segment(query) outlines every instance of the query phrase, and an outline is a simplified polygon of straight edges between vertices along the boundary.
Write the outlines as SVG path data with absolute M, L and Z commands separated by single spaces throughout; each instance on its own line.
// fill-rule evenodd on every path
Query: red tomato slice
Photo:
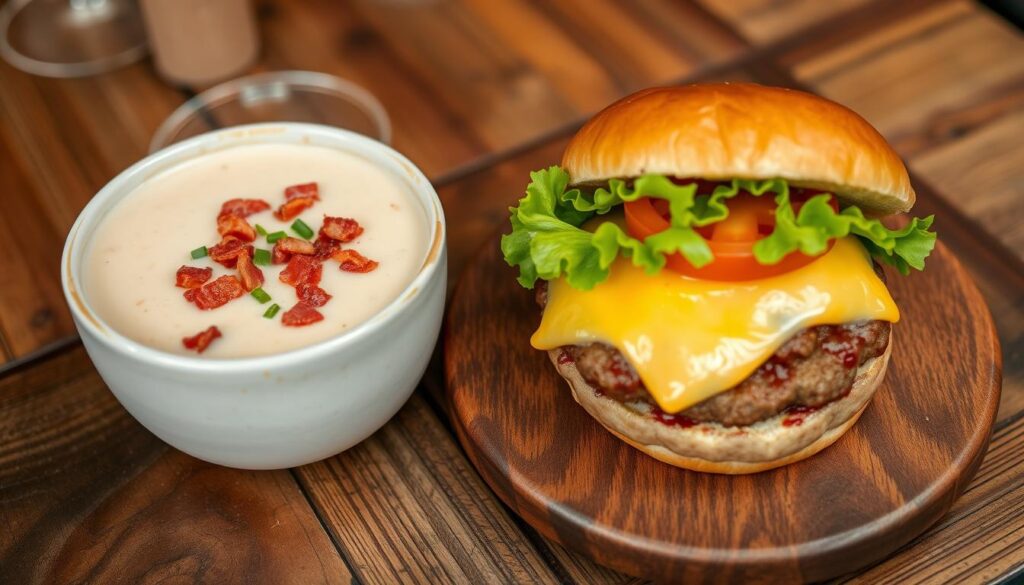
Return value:
M 776 206 L 772 195 L 755 196 L 744 192 L 727 200 L 729 215 L 725 220 L 695 229 L 706 239 L 714 257 L 711 263 L 701 268 L 696 268 L 679 253 L 667 256 L 667 266 L 678 273 L 705 280 L 738 281 L 761 279 L 786 273 L 806 265 L 818 258 L 794 251 L 775 265 L 760 264 L 753 256 L 753 245 L 773 231 L 775 223 L 774 213 Z M 634 237 L 642 239 L 667 229 L 670 225 L 667 201 L 643 197 L 635 201 L 624 203 L 627 231 Z M 821 191 L 806 189 L 792 189 L 791 194 L 794 210 L 798 212 L 803 202 Z M 833 196 L 829 203 L 838 213 L 838 206 Z M 829 242 L 827 252 L 835 243 Z

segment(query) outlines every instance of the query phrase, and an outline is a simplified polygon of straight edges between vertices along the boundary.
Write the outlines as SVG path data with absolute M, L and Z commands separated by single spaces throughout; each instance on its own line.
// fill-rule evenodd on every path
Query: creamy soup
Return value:
M 83 287 L 87 299 L 99 316 L 118 332 L 148 347 L 180 354 L 197 355 L 184 347 L 182 340 L 214 325 L 221 334 L 201 355 L 212 358 L 234 358 L 281 353 L 340 335 L 379 312 L 406 288 L 426 258 L 428 231 L 425 212 L 400 179 L 362 157 L 333 149 L 308 145 L 269 144 L 240 146 L 208 154 L 156 174 L 115 206 L 98 226 L 87 251 Z M 219 243 L 217 217 L 224 202 L 236 198 L 263 199 L 272 208 L 246 217 L 248 224 L 297 237 L 291 226 L 294 220 L 279 221 L 272 212 L 285 202 L 284 188 L 316 181 L 320 200 L 297 216 L 316 232 L 326 216 L 354 218 L 364 230 L 356 239 L 343 245 L 380 264 L 367 273 L 346 272 L 335 259 L 325 259 L 319 287 L 334 297 L 316 309 L 324 319 L 302 327 L 283 326 L 281 316 L 298 302 L 296 289 L 278 279 L 285 264 L 260 265 L 265 280 L 261 288 L 272 300 L 263 303 L 247 293 L 213 310 L 201 310 L 183 296 L 183 288 L 176 287 L 176 272 L 182 265 L 213 270 L 211 280 L 239 273 L 207 258 L 192 259 L 190 250 Z M 259 249 L 272 250 L 265 236 L 257 235 L 252 245 Z M 263 315 L 274 302 L 281 311 L 271 319 Z

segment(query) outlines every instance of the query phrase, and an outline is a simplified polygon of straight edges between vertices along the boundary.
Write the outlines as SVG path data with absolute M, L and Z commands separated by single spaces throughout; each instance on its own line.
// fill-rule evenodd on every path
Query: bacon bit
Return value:
M 324 261 L 331 257 L 334 253 L 340 249 L 340 244 L 338 241 L 324 235 L 320 235 L 314 243 L 315 252 L 314 256 L 319 260 Z
M 276 242 L 272 250 L 272 260 L 271 260 L 273 264 L 283 264 L 288 262 L 291 256 L 292 255 L 277 247 Z
M 281 321 L 284 326 L 296 327 L 308 325 L 323 320 L 323 315 L 307 303 L 301 301 L 282 315 Z
M 187 290 L 184 294 L 185 298 L 196 305 L 200 310 L 209 310 L 217 308 L 245 294 L 245 290 L 239 280 L 234 275 L 224 275 L 197 288 Z
M 350 242 L 362 234 L 364 230 L 355 219 L 340 217 L 334 217 L 324 216 L 323 224 L 319 231 L 320 236 L 325 236 L 343 243 Z
M 242 218 L 248 217 L 249 215 L 267 210 L 271 208 L 270 204 L 263 200 L 259 199 L 245 199 L 237 198 L 226 201 L 221 207 L 220 215 L 233 215 Z
M 177 270 L 176 277 L 176 286 L 189 289 L 201 286 L 212 277 L 212 268 L 200 268 L 183 265 Z
M 247 242 L 255 241 L 256 233 L 253 227 L 242 217 L 235 215 L 222 213 L 217 219 L 217 229 L 219 234 L 224 237 L 231 236 Z
M 212 326 L 194 336 L 182 338 L 182 342 L 185 348 L 190 350 L 194 350 L 198 353 L 202 353 L 210 344 L 214 340 L 223 336 L 216 326 Z
M 247 254 L 242 254 L 237 257 L 237 267 L 241 283 L 246 292 L 250 292 L 264 283 L 264 276 L 261 270 L 255 266 Z
M 293 185 L 285 188 L 284 194 L 286 201 L 298 198 L 310 198 L 314 200 L 320 200 L 318 188 L 318 183 L 314 182 L 309 183 Z
M 313 255 L 316 250 L 313 244 L 305 240 L 293 237 L 284 237 L 275 243 L 275 249 L 279 248 L 283 252 L 289 254 Z
M 293 254 L 306 255 L 308 256 L 313 255 L 317 252 L 317 248 L 310 242 L 298 238 L 290 237 L 286 237 L 277 241 L 272 250 L 272 263 L 277 264 L 287 263 Z
M 313 284 L 306 283 L 302 283 L 296 286 L 296 293 L 299 300 L 313 307 L 321 307 L 325 304 L 333 297 L 321 288 Z
M 315 199 L 311 197 L 296 197 L 283 204 L 274 212 L 274 216 L 281 221 L 289 221 L 297 216 L 310 207 L 315 203 Z
M 340 262 L 340 269 L 344 271 L 359 273 L 366 273 L 372 271 L 378 267 L 379 263 L 375 261 L 367 259 L 358 252 L 352 249 L 343 249 L 335 252 L 331 258 Z
M 208 248 L 208 255 L 214 261 L 219 263 L 228 268 L 234 268 L 236 264 L 238 256 L 242 254 L 248 254 L 251 258 L 253 251 L 253 247 L 233 236 L 226 236 L 216 245 Z
M 322 265 L 310 256 L 296 255 L 290 259 L 286 268 L 281 271 L 279 275 L 280 281 L 293 286 L 297 286 L 304 283 L 315 285 L 319 283 L 322 275 Z

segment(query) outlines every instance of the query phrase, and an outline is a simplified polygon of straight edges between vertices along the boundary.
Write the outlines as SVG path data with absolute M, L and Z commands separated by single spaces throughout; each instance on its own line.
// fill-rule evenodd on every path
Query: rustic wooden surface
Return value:
M 974 476 L 987 445 L 999 400 L 999 351 L 994 326 L 975 285 L 941 242 L 925 272 L 904 279 L 890 271 L 888 285 L 901 311 L 888 372 L 866 413 L 842 439 L 813 458 L 769 472 L 737 477 L 689 472 L 659 463 L 615 437 L 578 407 L 544 352 L 533 350 L 527 342 L 540 317 L 532 294 L 515 283 L 515 272 L 504 263 L 496 237 L 465 268 L 449 307 L 445 333 L 445 371 L 452 423 L 472 462 L 504 502 L 544 534 L 624 572 L 647 575 L 656 580 L 771 582 L 780 579 L 814 581 L 835 577 L 884 557 L 942 517 Z
M 1024 96 L 1024 36 L 980 5 L 964 1 L 810 0 L 613 0 L 536 2 L 461 0 L 426 2 L 257 0 L 264 51 L 254 71 L 296 68 L 334 73 L 364 85 L 382 100 L 395 125 L 394 143 L 435 179 L 449 215 L 452 278 L 501 223 L 526 182 L 527 171 L 556 162 L 564 142 L 586 116 L 617 97 L 643 86 L 706 79 L 740 79 L 803 87 L 851 105 L 879 127 L 906 158 L 921 192 L 917 213 L 936 213 L 940 236 L 976 280 L 993 314 L 1003 348 L 1004 386 L 992 446 L 977 476 L 943 521 L 887 559 L 847 579 L 866 582 L 982 581 L 1006 579 L 1024 569 L 1024 272 L 1021 117 Z M 0 61 L 0 245 L 7 251 L 0 263 L 0 524 L 0 583 L 185 581 L 252 582 L 536 581 L 558 583 L 629 583 L 635 579 L 606 569 L 534 532 L 497 500 L 462 454 L 449 425 L 436 366 L 405 410 L 369 441 L 336 458 L 289 472 L 251 473 L 215 468 L 169 449 L 131 420 L 104 387 L 77 342 L 60 291 L 57 264 L 64 236 L 81 207 L 101 185 L 144 154 L 153 132 L 167 114 L 200 88 L 172 88 L 159 81 L 148 62 L 78 81 L 30 77 Z

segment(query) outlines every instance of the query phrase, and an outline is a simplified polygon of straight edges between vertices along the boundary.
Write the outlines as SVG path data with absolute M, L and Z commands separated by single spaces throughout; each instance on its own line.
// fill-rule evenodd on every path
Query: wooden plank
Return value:
M 0 175 L 5 193 L 10 194 L 4 198 L 4 211 L 0 216 L 0 249 L 5 250 L 4 268 L 0 272 L 0 334 L 3 340 L 2 348 L 8 359 L 22 356 L 43 345 L 71 332 L 73 327 L 55 270 L 46 268 L 58 266 L 63 243 L 63 234 L 47 218 L 28 173 L 19 163 L 8 143 L 0 135 Z
M 4 293 L 0 297 L 0 329 L 13 358 L 22 357 L 43 346 L 73 334 L 72 324 L 61 293 L 58 268 L 64 237 L 81 208 L 104 183 L 144 154 L 151 132 L 182 99 L 181 94 L 155 82 L 145 66 L 137 65 L 98 77 L 73 80 L 55 80 L 28 76 L 0 61 L 0 188 L 8 195 L 0 222 L 0 245 L 18 252 L 6 254 L 2 280 Z
M 358 579 L 364 583 L 425 582 L 488 583 L 497 582 L 555 583 L 559 580 L 465 459 L 450 435 L 421 397 L 416 394 L 394 419 L 369 439 L 339 456 L 294 470 L 327 527 L 342 548 Z
M 682 3 L 671 4 L 654 0 L 637 3 L 581 0 L 559 0 L 539 4 L 550 18 L 612 73 L 626 93 L 645 87 L 674 81 L 701 65 L 715 62 L 740 52 L 744 46 L 731 30 L 704 14 Z
M 837 0 L 826 2 L 814 0 L 696 0 L 740 32 L 747 40 L 756 45 L 763 45 L 795 33 L 803 29 L 857 7 L 867 4 L 870 0 Z
M 912 159 L 919 153 L 940 143 L 958 138 L 971 128 L 1009 114 L 1020 104 L 1020 98 L 1008 99 L 1008 94 L 1019 94 L 1024 78 L 1024 37 L 1004 21 L 970 2 L 937 2 L 890 23 L 875 27 L 864 26 L 864 35 L 830 47 L 826 41 L 810 41 L 802 48 L 782 57 L 782 61 L 791 67 L 796 78 L 823 94 L 838 100 L 861 114 L 880 130 L 904 156 Z
M 379 97 L 395 121 L 395 145 L 433 176 L 487 152 L 511 147 L 599 108 L 636 87 L 670 81 L 699 66 L 729 57 L 743 48 L 728 30 L 686 4 L 648 0 L 634 10 L 609 0 L 587 3 L 586 10 L 568 0 L 553 5 L 467 0 L 437 4 L 361 2 L 340 6 L 327 0 L 304 3 L 269 2 L 263 22 L 268 37 L 262 67 L 314 69 L 342 75 L 364 85 Z M 294 43 L 297 35 L 309 42 Z
M 962 137 L 923 152 L 910 161 L 912 168 L 939 188 L 949 201 L 999 239 L 1011 251 L 1024 261 L 1024 198 L 1021 193 L 1024 182 L 1024 149 L 1021 135 L 1024 130 L 1024 85 L 1015 95 L 1017 102 L 1009 112 L 977 127 L 966 130 Z M 1024 49 L 1017 55 L 1024 61 Z
M 975 479 L 945 518 L 930 530 L 904 547 L 899 553 L 882 563 L 844 581 L 856 583 L 939 583 L 989 582 L 1024 564 L 1024 418 L 1019 417 L 995 432 L 986 458 Z
M 351 575 L 288 471 L 253 473 L 206 464 L 168 447 L 136 423 L 110 394 L 79 345 L 39 363 L 0 378 L 0 515 L 5 529 L 0 532 L 0 583 L 83 582 L 155 582 L 165 580 L 271 583 L 350 583 Z
M 385 39 L 349 6 L 326 0 L 299 2 L 273 0 L 262 6 L 260 19 L 265 47 L 258 68 L 266 70 L 298 69 L 320 71 L 348 79 L 366 88 L 380 100 L 391 118 L 394 133 L 392 145 L 408 156 L 431 177 L 487 152 L 487 147 L 471 126 L 461 120 L 425 86 L 421 76 L 404 63 Z
M 590 559 L 538 534 L 533 528 L 523 523 L 524 529 L 535 535 L 543 543 L 537 546 L 546 548 L 568 578 L 562 580 L 580 584 L 631 585 L 643 585 L 652 583 L 644 578 L 630 576 L 599 565 Z
M 957 255 L 980 289 L 992 313 L 1001 344 L 1003 368 L 1003 383 L 998 420 L 1006 420 L 1024 411 L 1024 348 L 1024 269 L 1015 257 L 1009 255 L 992 235 L 960 214 L 957 209 L 922 181 L 917 181 L 918 199 L 914 212 L 921 215 L 936 214 L 935 228 L 943 242 Z

